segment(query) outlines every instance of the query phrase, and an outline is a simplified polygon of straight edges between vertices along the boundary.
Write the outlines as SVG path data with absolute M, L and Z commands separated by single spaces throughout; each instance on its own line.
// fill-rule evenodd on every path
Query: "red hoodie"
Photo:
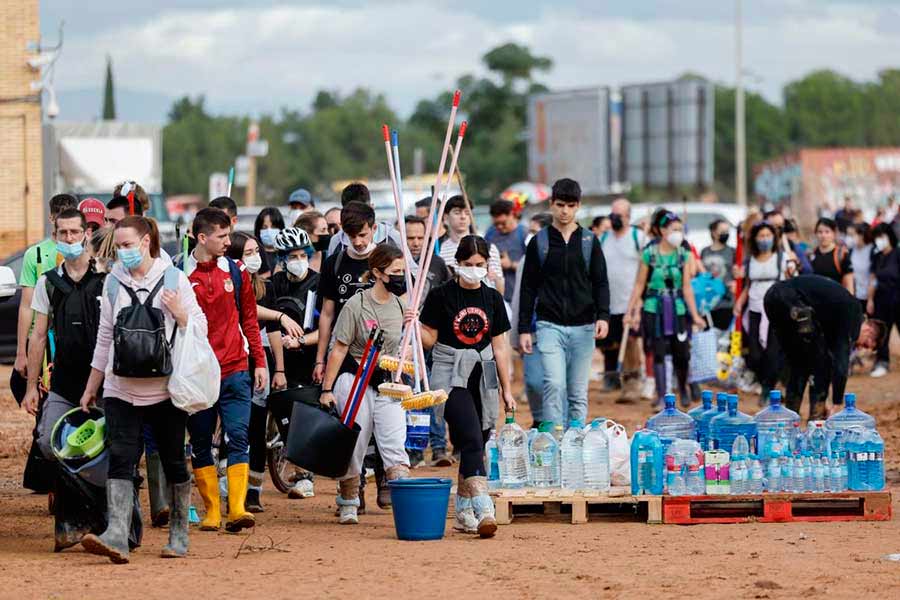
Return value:
M 208 325 L 208 338 L 220 364 L 222 378 L 249 369 L 245 343 L 249 345 L 250 353 L 257 367 L 266 365 L 257 318 L 257 305 L 250 276 L 241 262 L 237 261 L 242 279 L 240 304 L 242 313 L 238 315 L 233 283 L 226 258 L 222 257 L 217 261 L 199 262 L 188 278 L 196 295 L 197 302 L 207 317 Z

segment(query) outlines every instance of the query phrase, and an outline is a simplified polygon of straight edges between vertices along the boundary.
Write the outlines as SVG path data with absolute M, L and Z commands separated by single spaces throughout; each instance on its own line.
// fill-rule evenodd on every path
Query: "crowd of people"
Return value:
M 711 244 L 700 251 L 687 242 L 681 216 L 660 208 L 646 224 L 632 223 L 630 202 L 617 198 L 608 216 L 586 229 L 576 221 L 582 199 L 579 183 L 565 178 L 554 183 L 548 210 L 522 220 L 521 207 L 502 199 L 490 205 L 491 227 L 481 236 L 474 234 L 471 208 L 463 195 L 447 198 L 442 222 L 435 222 L 428 197 L 415 205 L 415 214 L 378 223 L 366 185 L 353 182 L 341 192 L 341 206 L 320 214 L 306 189 L 290 194 L 288 216 L 275 206 L 261 209 L 251 233 L 236 231 L 237 207 L 230 197 L 219 197 L 197 212 L 180 252 L 171 257 L 164 249 L 143 188 L 125 181 L 107 203 L 60 194 L 48 203 L 53 236 L 28 249 L 23 262 L 15 376 L 25 379 L 24 408 L 36 416 L 36 448 L 54 465 L 51 433 L 61 417 L 74 408 L 103 407 L 109 454 L 103 529 L 72 519 L 65 506 L 79 497 L 63 467 L 52 468 L 56 550 L 78 544 L 117 563 L 129 561 L 140 456 L 145 456 L 152 525 L 170 527 L 163 557 L 182 557 L 187 551 L 192 479 L 205 506 L 199 530 L 237 532 L 252 526 L 261 511 L 266 451 L 267 397 L 276 390 L 320 385 L 320 402 L 344 409 L 372 327 L 382 331 L 385 354 L 398 355 L 404 330 L 418 323 L 432 387 L 448 391 L 447 403 L 430 408 L 430 458 L 436 467 L 460 463 L 454 524 L 458 530 L 490 537 L 496 529 L 483 458 L 484 446 L 501 410 L 516 409 L 512 388 L 515 348 L 521 358 L 527 403 L 536 422 L 585 423 L 595 349 L 602 353 L 604 388 L 621 390 L 621 402 L 636 402 L 644 394 L 658 407 L 670 387 L 676 387 L 685 405 L 700 398 L 690 377 L 693 333 L 711 327 L 726 332 L 742 318 L 747 336 L 748 364 L 764 393 L 783 381 L 796 407 L 812 374 L 811 416 L 820 415 L 831 383 L 835 405 L 841 401 L 850 353 L 860 333 L 864 313 L 900 327 L 895 297 L 900 291 L 897 237 L 890 225 L 819 220 L 815 250 L 804 248 L 795 225 L 778 213 L 754 214 L 744 223 L 745 259 L 736 264 L 732 225 L 719 219 L 709 225 Z M 379 507 L 391 505 L 387 482 L 407 477 L 425 453 L 406 449 L 407 420 L 398 400 L 378 391 L 392 374 L 376 367 L 355 419 L 361 431 L 347 471 L 337 482 L 337 519 L 353 525 L 365 511 L 366 462 L 372 445 Z M 206 336 L 222 371 L 218 402 L 189 416 L 173 404 L 168 392 L 173 338 L 190 322 Z M 710 310 L 701 313 L 691 282 L 703 270 L 724 283 L 727 291 Z M 430 243 L 435 245 L 418 307 L 408 305 L 407 282 L 419 280 Z M 296 468 L 289 497 L 312 498 L 314 474 Z M 887 370 L 887 348 L 877 333 L 865 342 L 879 351 L 875 377 Z M 837 319 L 849 297 L 857 318 Z M 826 352 L 819 364 L 808 360 L 812 351 Z M 226 468 L 217 471 L 216 450 Z

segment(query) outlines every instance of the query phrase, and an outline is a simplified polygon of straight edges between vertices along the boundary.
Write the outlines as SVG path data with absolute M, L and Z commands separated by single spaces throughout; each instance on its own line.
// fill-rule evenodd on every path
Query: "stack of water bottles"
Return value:
M 885 484 L 884 461 L 884 441 L 876 430 L 875 419 L 866 413 L 856 408 L 856 394 L 849 393 L 844 396 L 845 408 L 828 419 L 824 425 L 830 444 L 830 451 L 842 460 L 845 467 L 844 488 L 856 491 L 877 491 L 883 489 Z
M 604 419 L 596 419 L 587 427 L 579 420 L 572 420 L 567 431 L 563 432 L 562 426 L 544 421 L 538 429 L 532 429 L 527 433 L 516 424 L 513 415 L 508 415 L 499 436 L 492 435 L 486 446 L 488 480 L 491 487 L 518 488 L 529 486 L 537 488 L 562 488 L 570 491 L 585 490 L 608 492 L 610 487 L 609 443 Z

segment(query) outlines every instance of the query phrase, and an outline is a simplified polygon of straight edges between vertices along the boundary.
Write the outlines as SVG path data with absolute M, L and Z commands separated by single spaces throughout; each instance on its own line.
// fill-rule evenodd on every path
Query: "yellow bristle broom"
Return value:
M 398 358 L 391 356 L 382 356 L 379 360 L 379 368 L 393 373 L 398 370 L 400 363 Z M 415 374 L 415 364 L 411 361 L 406 360 L 403 364 L 403 374 L 414 376 Z

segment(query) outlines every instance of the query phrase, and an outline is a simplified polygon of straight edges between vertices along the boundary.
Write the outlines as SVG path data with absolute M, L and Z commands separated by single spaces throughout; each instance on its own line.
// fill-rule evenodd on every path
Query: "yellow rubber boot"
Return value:
M 199 526 L 200 531 L 218 531 L 221 526 L 221 514 L 217 472 L 215 465 L 194 469 L 194 475 L 197 488 L 205 506 L 205 515 Z
M 228 500 L 229 507 L 228 516 L 225 526 L 226 531 L 235 533 L 255 525 L 255 519 L 245 508 L 245 501 L 248 487 L 249 463 L 241 463 L 227 467 L 228 491 L 229 489 Z

